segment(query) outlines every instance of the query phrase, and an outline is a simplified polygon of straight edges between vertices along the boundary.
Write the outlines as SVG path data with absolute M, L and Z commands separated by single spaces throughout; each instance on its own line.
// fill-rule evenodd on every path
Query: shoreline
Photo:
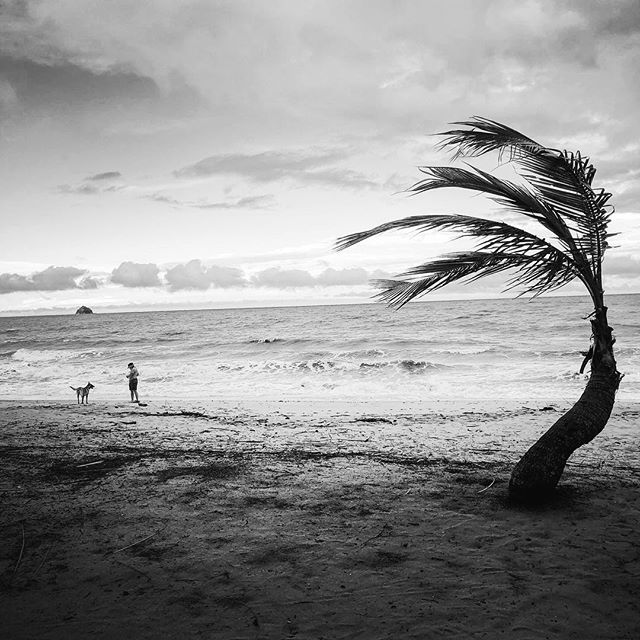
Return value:
M 0 401 L 2 434 L 0 592 L 5 630 L 12 639 L 150 638 L 367 638 L 524 638 L 637 638 L 640 608 L 633 595 L 640 590 L 640 560 L 636 547 L 640 516 L 639 405 L 618 404 L 606 430 L 571 459 L 555 498 L 548 505 L 526 508 L 509 503 L 506 488 L 512 464 L 557 413 L 540 405 L 458 404 L 265 402 L 194 403 L 172 400 L 137 407 L 126 402 L 79 404 L 49 401 Z
M 185 399 L 155 400 L 151 398 L 140 405 L 126 401 L 98 402 L 82 405 L 67 401 L 0 401 L 3 417 L 0 421 L 5 444 L 35 446 L 53 440 L 74 449 L 81 440 L 83 446 L 100 447 L 102 443 L 127 438 L 161 447 L 170 442 L 188 442 L 195 447 L 236 451 L 283 451 L 290 449 L 330 452 L 389 452 L 418 459 L 443 458 L 465 461 L 483 459 L 515 462 L 571 405 L 552 401 L 507 402 L 455 401 L 328 401 L 233 399 L 223 401 L 193 402 Z M 575 452 L 567 465 L 592 464 L 604 468 L 640 468 L 640 439 L 636 427 L 640 417 L 640 402 L 617 402 L 606 427 L 598 437 Z M 48 415 L 49 429 L 42 427 L 42 414 Z M 35 432 L 27 427 L 33 424 L 39 424 Z

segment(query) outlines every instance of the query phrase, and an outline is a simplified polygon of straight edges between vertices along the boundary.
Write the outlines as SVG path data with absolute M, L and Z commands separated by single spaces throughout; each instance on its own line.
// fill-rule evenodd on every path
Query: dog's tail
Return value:
M 76 388 L 75 388 L 71 386 L 70 387 L 71 389 L 75 391 L 76 391 Z

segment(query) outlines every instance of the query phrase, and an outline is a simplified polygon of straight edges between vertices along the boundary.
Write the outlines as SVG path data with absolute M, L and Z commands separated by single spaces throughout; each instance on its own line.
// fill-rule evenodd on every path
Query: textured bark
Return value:
M 591 375 L 583 394 L 573 407 L 556 422 L 527 452 L 517 464 L 512 472 L 509 489 L 512 496 L 521 500 L 535 500 L 542 499 L 554 490 L 564 470 L 567 461 L 575 450 L 595 438 L 604 428 L 610 416 L 621 377 L 617 370 L 614 356 L 612 330 L 607 323 L 606 310 L 604 306 L 596 310 L 594 319 L 591 320 L 593 335 L 593 344 L 589 353 L 592 357 Z

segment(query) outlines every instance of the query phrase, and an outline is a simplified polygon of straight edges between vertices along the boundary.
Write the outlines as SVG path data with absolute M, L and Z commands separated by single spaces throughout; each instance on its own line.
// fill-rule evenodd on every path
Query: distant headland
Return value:
M 93 313 L 92 309 L 86 306 L 81 306 L 76 310 L 75 314 L 93 314 Z

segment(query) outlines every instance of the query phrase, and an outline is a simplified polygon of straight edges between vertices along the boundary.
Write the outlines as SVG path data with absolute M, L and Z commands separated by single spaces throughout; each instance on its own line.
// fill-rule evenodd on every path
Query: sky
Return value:
M 420 178 L 418 166 L 450 164 L 451 158 L 436 148 L 437 135 L 454 122 L 478 115 L 502 122 L 551 147 L 582 151 L 598 169 L 595 184 L 613 193 L 615 238 L 605 260 L 606 293 L 640 292 L 640 3 L 636 0 L 309 0 L 229 1 L 205 0 L 0 0 L 0 314 L 65 313 L 85 304 L 95 311 L 367 302 L 374 292 L 370 279 L 391 276 L 459 246 L 447 234 L 386 234 L 338 254 L 332 248 L 337 237 L 411 214 L 454 213 L 501 217 L 494 202 L 450 189 L 409 197 L 403 192 Z M 445 288 L 439 298 L 494 297 L 502 291 L 496 279 Z M 572 284 L 565 293 L 581 293 Z

